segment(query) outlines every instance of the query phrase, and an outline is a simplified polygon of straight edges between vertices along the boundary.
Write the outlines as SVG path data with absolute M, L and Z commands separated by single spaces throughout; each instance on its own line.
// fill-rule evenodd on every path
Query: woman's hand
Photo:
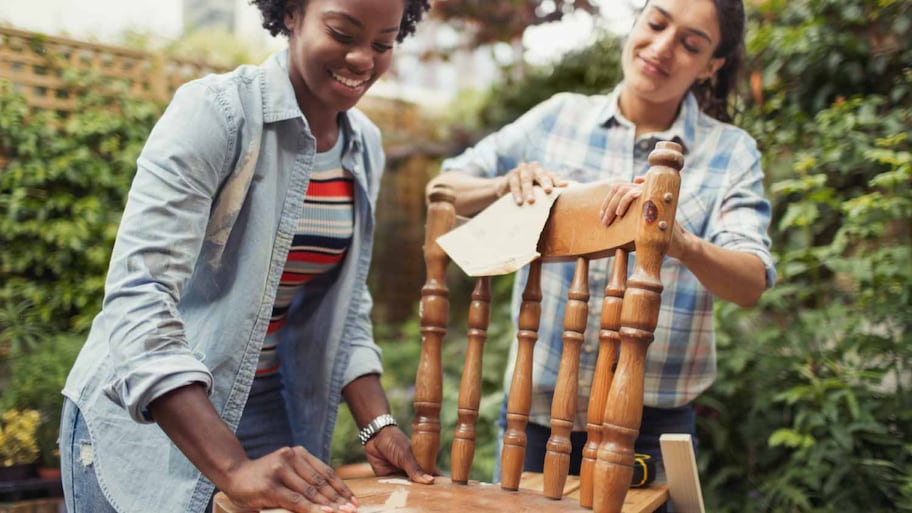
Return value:
M 600 211 L 600 215 L 603 225 L 608 226 L 617 219 L 623 217 L 632 202 L 642 195 L 642 185 L 645 181 L 645 177 L 636 177 L 632 183 L 624 182 L 618 182 L 611 185 L 608 193 L 602 203 Z
M 644 177 L 636 177 L 632 183 L 620 182 L 612 184 L 600 208 L 600 214 L 603 225 L 608 226 L 625 215 L 631 204 L 642 195 Z M 671 241 L 667 252 L 668 256 L 682 260 L 687 253 L 691 251 L 693 245 L 700 242 L 690 233 L 683 229 L 678 223 L 674 223 Z
M 541 167 L 536 161 L 529 163 L 522 163 L 502 177 L 495 190 L 498 198 L 510 192 L 517 205 L 521 205 L 525 202 L 531 204 L 536 200 L 533 191 L 533 185 L 540 185 L 545 193 L 550 193 L 554 187 L 563 187 L 567 185 L 566 181 L 554 173 Z
M 247 508 L 269 508 L 280 507 L 296 513 L 326 513 L 339 512 L 352 513 L 357 511 L 358 502 L 354 495 L 332 469 L 301 446 L 282 448 L 255 460 L 247 460 L 230 473 L 227 485 L 222 489 L 237 505 Z
M 382 429 L 366 443 L 365 448 L 366 457 L 376 475 L 381 476 L 397 473 L 401 470 L 406 472 L 412 482 L 424 484 L 430 484 L 434 482 L 434 477 L 424 472 L 420 467 L 412 452 L 408 438 L 397 426 L 391 425 Z

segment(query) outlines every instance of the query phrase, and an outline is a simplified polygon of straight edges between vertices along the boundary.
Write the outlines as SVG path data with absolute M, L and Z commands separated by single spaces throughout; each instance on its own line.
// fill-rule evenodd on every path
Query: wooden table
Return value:
M 454 484 L 446 477 L 438 476 L 434 485 L 420 485 L 399 477 L 350 479 L 345 481 L 360 501 L 359 513 L 448 513 L 455 512 L 538 513 L 544 511 L 559 513 L 592 511 L 580 507 L 578 501 L 579 481 L 575 476 L 568 477 L 564 492 L 565 500 L 556 501 L 543 497 L 540 492 L 543 479 L 542 474 L 524 473 L 518 492 L 505 492 L 497 485 L 472 481 L 467 485 Z M 636 488 L 628 490 L 622 513 L 652 513 L 668 500 L 668 490 L 664 484 L 654 484 L 647 488 Z M 252 513 L 234 505 L 222 494 L 217 494 L 214 513 Z M 285 509 L 269 509 L 260 513 L 283 513 Z

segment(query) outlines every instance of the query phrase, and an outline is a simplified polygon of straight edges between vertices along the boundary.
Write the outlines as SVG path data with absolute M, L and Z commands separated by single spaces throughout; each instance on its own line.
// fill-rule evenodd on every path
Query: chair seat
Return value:
M 404 513 L 495 512 L 500 513 L 579 512 L 584 511 L 577 500 L 552 500 L 541 495 L 543 479 L 542 473 L 523 473 L 519 492 L 503 492 L 498 485 L 473 481 L 466 485 L 453 484 L 447 477 L 438 476 L 434 485 L 424 485 L 413 483 L 402 477 L 374 477 L 345 480 L 360 502 L 359 513 Z M 651 513 L 668 500 L 668 488 L 663 484 L 654 484 L 648 488 L 629 489 L 621 513 Z M 221 492 L 215 499 L 215 513 L 251 513 L 232 504 Z M 575 476 L 568 476 L 565 492 L 566 497 L 577 498 L 579 482 Z M 285 509 L 269 509 L 261 513 L 284 513 Z

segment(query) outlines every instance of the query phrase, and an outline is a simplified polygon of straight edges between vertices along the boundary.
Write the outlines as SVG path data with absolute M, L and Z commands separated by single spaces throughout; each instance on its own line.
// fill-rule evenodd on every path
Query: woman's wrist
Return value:
M 507 175 L 502 175 L 494 178 L 492 180 L 494 199 L 499 199 L 510 192 L 509 181 Z
M 699 246 L 702 241 L 699 237 L 695 237 L 684 229 L 676 227 L 673 240 L 669 249 L 669 256 L 678 259 L 685 267 L 689 267 L 694 257 L 699 251 Z

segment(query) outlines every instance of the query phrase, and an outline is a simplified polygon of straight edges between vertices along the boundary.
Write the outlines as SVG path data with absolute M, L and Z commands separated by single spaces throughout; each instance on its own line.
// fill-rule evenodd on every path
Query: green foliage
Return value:
M 609 93 L 621 79 L 620 53 L 621 43 L 618 37 L 604 32 L 591 46 L 571 52 L 563 59 L 552 67 L 537 68 L 533 67 L 524 69 L 519 73 L 514 70 L 507 70 L 507 77 L 504 83 L 493 86 L 478 115 L 481 127 L 489 131 L 496 129 L 512 121 L 539 103 L 549 98 L 557 92 L 577 92 L 585 94 Z
M 34 463 L 38 457 L 38 449 L 35 436 L 40 420 L 39 412 L 33 410 L 7 410 L 0 418 L 0 466 L 9 466 L 19 464 L 27 464 Z
M 22 95 L 16 94 L 8 83 L 0 82 L 0 151 L 8 161 L 0 176 L 0 245 L 4 248 L 0 258 L 0 312 L 10 312 L 30 304 L 29 315 L 16 319 L 4 314 L 0 320 L 0 333 L 18 340 L 25 336 L 9 334 L 26 330 L 26 326 L 40 326 L 44 333 L 85 331 L 101 304 L 105 271 L 127 191 L 135 169 L 135 161 L 147 135 L 162 109 L 160 105 L 130 100 L 117 84 L 103 83 L 90 77 L 70 75 L 64 69 L 64 74 L 76 87 L 84 90 L 77 110 L 66 118 L 49 111 L 29 110 Z
M 269 52 L 264 48 L 254 48 L 251 42 L 241 40 L 223 28 L 207 28 L 194 30 L 163 48 L 166 54 L 175 57 L 206 63 L 210 66 L 215 66 L 230 69 L 242 64 L 257 64 L 265 59 Z
M 13 356 L 9 361 L 11 374 L 0 405 L 0 411 L 7 411 L 13 409 L 33 409 L 39 413 L 41 422 L 37 429 L 37 442 L 45 466 L 57 467 L 56 443 L 63 400 L 62 390 L 68 374 L 85 338 L 79 335 L 59 335 L 46 338 L 38 345 L 27 352 Z
M 754 3 L 749 30 L 748 52 L 756 62 L 753 68 L 762 71 L 765 84 L 779 95 L 780 100 L 797 106 L 805 112 L 815 112 L 826 107 L 839 96 L 846 97 L 862 94 L 881 94 L 895 101 L 901 96 L 911 93 L 907 85 L 896 90 L 893 80 L 912 60 L 912 40 L 907 36 L 912 23 L 910 2 L 899 0 L 766 0 Z
M 771 190 L 776 213 L 773 233 L 780 283 L 763 298 L 761 309 L 743 313 L 726 304 L 718 307 L 720 365 L 718 382 L 700 402 L 714 413 L 700 422 L 710 449 L 706 459 L 707 488 L 719 511 L 865 511 L 912 510 L 912 450 L 912 407 L 908 395 L 912 357 L 912 282 L 910 224 L 912 213 L 912 140 L 909 135 L 912 107 L 890 104 L 884 96 L 870 95 L 838 103 L 789 129 L 797 139 L 767 139 L 769 160 L 788 155 L 793 174 L 774 183 Z
M 766 2 L 764 24 L 756 25 L 750 47 L 762 52 L 757 66 L 765 76 L 767 102 L 746 112 L 744 124 L 762 146 L 773 205 L 772 240 L 780 280 L 755 309 L 746 312 L 729 305 L 717 305 L 719 375 L 716 384 L 699 401 L 705 414 L 700 417 L 701 465 L 708 508 L 717 511 L 850 512 L 912 510 L 912 407 L 908 393 L 912 360 L 912 280 L 910 226 L 912 215 L 912 95 L 908 38 L 900 35 L 908 21 L 907 2 Z

